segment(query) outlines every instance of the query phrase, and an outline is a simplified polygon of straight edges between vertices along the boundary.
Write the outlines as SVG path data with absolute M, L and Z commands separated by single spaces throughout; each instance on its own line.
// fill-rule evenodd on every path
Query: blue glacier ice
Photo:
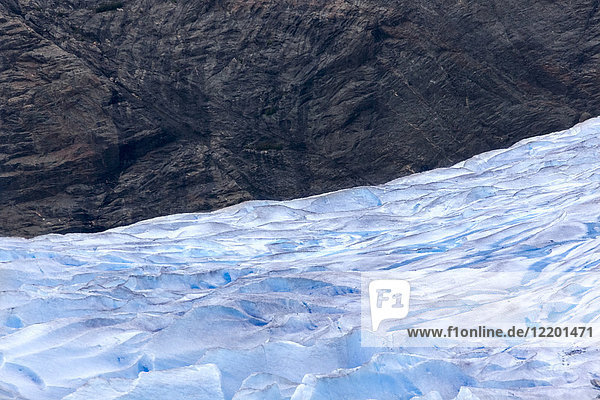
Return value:
M 419 346 L 363 346 L 360 273 L 384 270 L 410 280 L 416 295 L 408 318 L 391 323 L 397 328 L 509 322 L 524 324 L 598 323 L 600 305 L 600 117 L 561 132 L 524 140 L 507 149 L 487 152 L 450 167 L 408 176 L 379 186 L 361 187 L 290 201 L 251 201 L 214 212 L 163 217 L 95 234 L 48 235 L 29 239 L 0 237 L 0 399 L 108 400 L 113 399 L 289 399 L 296 400 L 339 399 L 592 399 L 599 393 L 589 382 L 600 377 L 600 347 L 596 337 L 548 347 L 539 337 L 494 346 L 467 342 L 459 346 L 441 346 L 432 342 Z

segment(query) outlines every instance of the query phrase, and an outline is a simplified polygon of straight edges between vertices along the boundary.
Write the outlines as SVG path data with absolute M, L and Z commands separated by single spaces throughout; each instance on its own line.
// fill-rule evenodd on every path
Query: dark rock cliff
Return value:
M 410 173 L 447 165 L 487 150 L 509 145 L 522 138 L 568 127 L 581 119 L 600 113 L 600 37 L 598 0 L 569 2 L 504 0 L 474 1 L 306 0 L 302 1 L 218 0 L 124 0 L 120 2 L 81 0 L 0 0 L 0 235 L 33 235 L 52 232 L 95 231 L 165 214 L 213 209 L 250 199 L 285 199 L 358 185 L 379 183 Z

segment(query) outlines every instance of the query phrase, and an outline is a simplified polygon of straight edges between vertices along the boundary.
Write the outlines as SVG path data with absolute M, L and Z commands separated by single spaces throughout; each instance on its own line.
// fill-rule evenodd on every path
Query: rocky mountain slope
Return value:
M 598 0 L 569 2 L 497 0 L 482 2 L 359 0 L 266 1 L 256 0 L 127 0 L 111 2 L 84 0 L 0 0 L 0 235 L 32 235 L 51 232 L 95 231 L 160 215 L 217 208 L 250 199 L 285 199 L 357 185 L 381 183 L 399 176 L 453 163 L 492 148 L 504 147 L 524 137 L 565 128 L 600 111 Z

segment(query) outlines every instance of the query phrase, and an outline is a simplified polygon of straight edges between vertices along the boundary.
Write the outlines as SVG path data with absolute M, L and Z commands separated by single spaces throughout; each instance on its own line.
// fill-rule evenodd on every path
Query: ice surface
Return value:
M 405 177 L 380 186 L 355 188 L 288 202 L 254 201 L 209 213 L 168 216 L 97 234 L 48 235 L 32 239 L 0 238 L 0 398 L 53 399 L 375 399 L 482 399 L 592 398 L 597 394 L 589 382 L 600 374 L 600 355 L 597 341 L 549 349 L 533 339 L 506 347 L 468 346 L 464 347 L 380 348 L 360 346 L 360 283 L 357 272 L 386 270 L 410 275 L 414 280 L 417 311 L 397 326 L 423 325 L 434 322 L 481 321 L 492 325 L 498 315 L 556 323 L 572 318 L 591 323 L 597 322 L 600 304 L 600 119 L 592 119 L 567 131 L 526 139 L 508 149 L 489 152 L 450 167 Z

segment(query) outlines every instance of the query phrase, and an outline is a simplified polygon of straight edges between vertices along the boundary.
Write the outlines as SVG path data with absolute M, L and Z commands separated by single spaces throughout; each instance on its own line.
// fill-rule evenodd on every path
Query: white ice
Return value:
M 600 117 L 563 132 L 526 139 L 507 149 L 485 153 L 453 166 L 405 177 L 380 186 L 360 187 L 292 201 L 252 201 L 210 213 L 172 215 L 97 234 L 46 235 L 32 239 L 0 238 L 0 398 L 89 400 L 124 399 L 314 399 L 585 399 L 599 395 L 589 381 L 600 376 L 600 348 L 596 340 L 551 349 L 534 339 L 506 347 L 468 346 L 463 347 L 379 348 L 361 346 L 359 272 L 385 270 L 412 277 L 418 301 L 417 311 L 398 326 L 422 326 L 439 321 L 493 324 L 499 315 L 516 323 L 531 318 L 555 324 L 575 318 L 586 323 L 597 323 L 600 305 Z

